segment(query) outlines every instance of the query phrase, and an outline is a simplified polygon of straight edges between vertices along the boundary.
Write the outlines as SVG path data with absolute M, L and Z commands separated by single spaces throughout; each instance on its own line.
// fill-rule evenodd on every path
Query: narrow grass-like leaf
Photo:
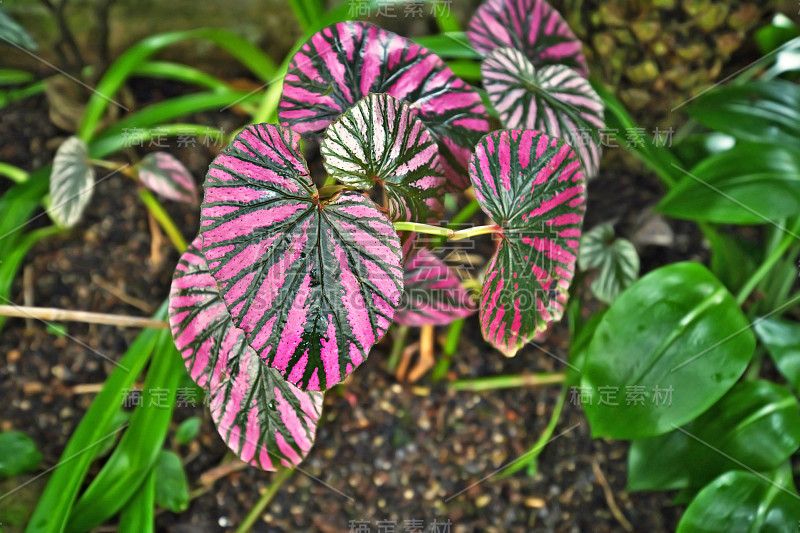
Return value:
M 523 128 L 541 131 L 551 136 L 563 138 L 575 149 L 582 161 L 586 177 L 591 178 L 598 173 L 600 154 L 599 138 L 596 130 L 603 127 L 603 102 L 586 79 L 577 71 L 563 65 L 547 65 L 537 68 L 518 50 L 506 47 L 493 50 L 482 63 L 481 69 L 489 100 L 506 128 L 513 129 Z
M 206 179 L 201 228 L 203 252 L 235 325 L 245 331 L 249 345 L 290 382 L 307 390 L 324 390 L 339 382 L 366 358 L 372 345 L 386 333 L 403 291 L 400 241 L 391 223 L 368 198 L 356 192 L 342 191 L 329 198 L 321 198 L 312 182 L 305 162 L 298 150 L 299 134 L 278 126 L 263 124 L 245 128 L 212 163 Z
M 209 392 L 211 414 L 221 436 L 232 450 L 244 461 L 267 470 L 275 470 L 280 463 L 289 466 L 298 464 L 311 448 L 322 407 L 323 392 L 305 392 L 286 382 L 277 370 L 269 367 L 246 343 L 244 332 L 235 326 L 203 257 L 198 250 L 201 238 L 197 238 L 183 255 L 176 269 L 170 295 L 170 322 L 174 339 L 192 379 Z
M 92 195 L 95 179 L 94 170 L 89 161 L 88 149 L 85 143 L 78 138 L 73 136 L 67 139 L 59 148 L 56 153 L 50 178 L 50 187 L 51 205 L 49 211 L 50 216 L 55 222 L 64 227 L 72 227 L 78 222 Z
M 564 312 L 569 286 L 573 276 L 585 207 L 586 187 L 579 160 L 574 150 L 562 140 L 550 137 L 538 131 L 505 130 L 492 133 L 482 138 L 470 163 L 470 172 L 477 199 L 483 210 L 500 226 L 501 232 L 497 251 L 489 263 L 480 302 L 480 321 L 484 338 L 507 355 L 514 355 L 520 347 L 546 329 L 549 323 L 559 320 Z
M 459 276 L 440 259 L 427 249 L 421 247 L 405 265 L 405 289 L 401 303 L 395 316 L 395 322 L 401 325 L 417 327 L 425 325 L 445 325 L 476 312 L 476 307 L 467 290 L 463 288 Z
M 390 218 L 394 220 L 421 221 L 440 219 L 444 209 L 441 202 L 444 192 L 445 179 L 439 158 L 437 144 L 423 123 L 415 117 L 409 105 L 386 94 L 373 95 L 366 97 L 344 113 L 342 117 L 328 127 L 321 148 L 324 165 L 329 174 L 341 182 L 356 188 L 367 190 L 380 183 L 387 199 Z
M 0 7 L 0 44 L 6 44 L 10 43 L 33 51 L 37 50 L 38 46 L 35 41 L 25 29 L 16 22 Z
M 471 20 L 467 34 L 470 41 L 476 50 L 486 55 L 496 48 L 509 47 L 518 49 L 537 66 L 560 64 L 576 69 L 583 77 L 588 76 L 588 69 L 581 44 L 559 13 L 544 0 L 487 0 L 478 9 Z
M 137 174 L 140 181 L 145 187 L 170 200 L 188 203 L 198 203 L 198 194 L 197 187 L 190 172 L 180 161 L 170 154 L 165 152 L 153 152 L 144 157 L 136 168 Z
M 439 145 L 443 168 L 452 188 L 463 189 L 468 185 L 465 168 L 474 145 L 489 128 L 486 112 L 479 94 L 450 70 L 439 57 L 419 45 L 400 36 L 364 22 L 344 22 L 326 28 L 312 36 L 295 55 L 290 62 L 279 107 L 280 122 L 304 135 L 319 136 L 330 123 L 369 93 L 386 93 L 411 104 L 417 115 L 431 131 Z

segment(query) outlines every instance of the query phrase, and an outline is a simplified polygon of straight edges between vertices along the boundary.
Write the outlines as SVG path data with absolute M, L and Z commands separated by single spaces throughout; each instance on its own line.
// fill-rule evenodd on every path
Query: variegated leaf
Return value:
M 244 332 L 236 327 L 220 295 L 216 284 L 199 249 L 202 240 L 198 237 L 182 256 L 174 275 L 170 295 L 169 319 L 173 337 L 192 379 L 209 393 L 211 415 L 223 440 L 243 461 L 266 470 L 275 470 L 279 465 L 292 466 L 300 463 L 312 446 L 322 407 L 323 393 L 312 391 L 305 392 L 286 382 L 277 370 L 271 368 L 247 345 Z
M 89 161 L 88 148 L 84 142 L 77 137 L 73 136 L 64 141 L 58 149 L 55 156 L 49 183 L 50 201 L 48 212 L 52 220 L 62 227 L 68 228 L 77 224 L 81 217 L 92 196 L 95 182 L 95 172 Z
M 470 315 L 476 311 L 476 307 L 467 290 L 463 288 L 459 276 L 439 258 L 427 249 L 421 248 L 415 254 L 405 265 L 405 289 L 401 303 L 395 316 L 395 322 L 402 325 L 416 327 L 427 325 L 446 325 L 453 321 Z
M 495 49 L 487 56 L 481 67 L 484 84 L 490 102 L 497 112 L 504 126 L 510 129 L 530 129 L 544 132 L 550 136 L 563 138 L 576 150 L 583 164 L 585 177 L 589 179 L 597 174 L 599 167 L 600 151 L 598 128 L 604 128 L 604 109 L 603 102 L 586 79 L 573 69 L 562 65 L 548 65 L 537 68 L 518 50 L 508 47 Z
M 519 50 L 538 67 L 546 65 L 562 64 L 575 69 L 584 77 L 588 77 L 588 68 L 581 44 L 560 14 L 544 0 L 487 0 L 478 9 L 471 20 L 467 34 L 472 45 L 477 51 L 486 54 L 497 48 L 510 47 Z
M 369 199 L 353 191 L 340 192 L 331 198 L 321 198 L 310 178 L 305 162 L 298 150 L 299 135 L 291 130 L 267 124 L 245 127 L 212 163 L 206 179 L 201 228 L 203 252 L 236 326 L 244 330 L 251 347 L 290 382 L 303 389 L 323 390 L 337 384 L 366 358 L 372 345 L 385 334 L 403 292 L 400 243 L 392 224 Z
M 142 185 L 165 198 L 176 201 L 195 204 L 198 202 L 198 193 L 196 184 L 190 172 L 182 163 L 169 153 L 163 152 L 154 152 L 145 156 L 136 167 L 138 177 Z
M 423 221 L 440 218 L 444 209 L 441 200 L 444 193 L 445 179 L 438 155 L 437 145 L 425 126 L 413 113 L 409 105 L 386 94 L 372 94 L 361 100 L 327 128 L 321 149 L 324 165 L 329 174 L 341 182 L 356 188 L 367 190 L 378 184 L 382 187 L 387 200 L 390 219 L 406 221 Z
M 279 106 L 279 115 L 281 123 L 304 135 L 320 135 L 330 123 L 369 93 L 385 93 L 409 103 L 417 115 L 431 131 L 440 148 L 440 155 L 449 188 L 463 190 L 468 184 L 466 166 L 475 143 L 489 130 L 488 118 L 479 94 L 451 71 L 438 56 L 408 39 L 365 22 L 343 22 L 324 29 L 311 37 L 294 56 L 289 65 Z
M 577 155 L 563 140 L 550 137 L 540 132 L 527 130 L 503 130 L 486 135 L 477 146 L 469 168 L 477 200 L 483 209 L 501 228 L 498 249 L 489 264 L 480 301 L 480 321 L 484 337 L 507 355 L 514 355 L 519 348 L 538 333 L 544 331 L 549 323 L 560 319 L 564 311 L 569 285 L 573 277 L 585 206 L 586 186 Z
M 578 259 L 579 266 L 582 270 L 597 269 L 597 274 L 590 287 L 595 296 L 603 302 L 610 304 L 628 287 L 638 278 L 640 265 L 639 257 L 635 247 L 630 241 L 622 238 L 615 238 L 615 233 L 612 225 L 606 223 L 597 226 L 583 234 Z

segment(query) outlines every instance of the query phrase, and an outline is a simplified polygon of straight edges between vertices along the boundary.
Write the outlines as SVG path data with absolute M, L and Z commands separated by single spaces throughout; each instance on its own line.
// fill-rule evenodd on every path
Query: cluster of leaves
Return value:
M 789 531 L 800 521 L 800 499 L 792 475 L 792 458 L 800 448 L 800 355 L 795 262 L 800 250 L 800 188 L 798 184 L 798 107 L 800 91 L 796 83 L 776 76 L 798 70 L 786 68 L 788 53 L 797 59 L 798 39 L 764 52 L 783 57 L 767 70 L 760 65 L 728 85 L 703 94 L 686 107 L 692 122 L 673 151 L 640 153 L 671 188 L 658 207 L 665 215 L 698 222 L 711 247 L 710 269 L 698 263 L 677 263 L 654 270 L 620 293 L 612 284 L 601 283 L 594 292 L 617 294 L 592 333 L 590 344 L 574 363 L 582 368 L 583 403 L 594 436 L 630 440 L 628 489 L 633 490 L 679 490 L 676 502 L 689 504 L 677 531 Z M 603 238 L 610 243 L 614 233 L 607 227 L 581 249 L 582 261 Z M 597 265 L 602 269 L 627 269 L 627 245 L 617 246 L 620 262 Z M 774 372 L 760 372 L 765 351 L 783 377 L 773 383 Z M 744 237 L 748 232 L 731 230 L 731 226 L 753 226 L 764 237 L 757 242 Z M 621 126 L 631 121 L 617 105 L 609 105 Z M 628 279 L 623 272 L 603 279 Z M 617 391 L 613 397 L 603 396 L 603 391 Z M 788 38 L 800 35 L 797 26 Z M 795 317 L 780 318 L 787 311 Z
M 587 82 L 581 47 L 557 12 L 543 1 L 491 0 L 478 9 L 467 36 L 484 57 L 484 82 L 490 101 L 508 129 L 490 132 L 489 116 L 478 91 L 457 77 L 441 59 L 421 45 L 365 22 L 342 22 L 318 31 L 291 57 L 278 107 L 280 125 L 256 124 L 242 130 L 212 163 L 206 177 L 200 233 L 184 255 L 173 279 L 169 313 L 173 336 L 193 379 L 210 394 L 212 416 L 223 439 L 244 461 L 268 470 L 298 464 L 312 446 L 325 390 L 337 384 L 361 364 L 395 319 L 402 325 L 446 324 L 477 310 L 454 272 L 416 239 L 417 232 L 394 229 L 424 231 L 443 216 L 443 194 L 463 192 L 471 184 L 480 207 L 491 218 L 498 245 L 486 271 L 477 307 L 484 338 L 509 356 L 563 315 L 576 261 L 586 194 L 584 173 L 596 174 L 599 152 L 592 136 L 602 123 L 602 104 Z M 303 141 L 318 143 L 328 180 L 318 188 L 303 156 Z M 590 134 L 586 138 L 563 140 L 581 128 Z

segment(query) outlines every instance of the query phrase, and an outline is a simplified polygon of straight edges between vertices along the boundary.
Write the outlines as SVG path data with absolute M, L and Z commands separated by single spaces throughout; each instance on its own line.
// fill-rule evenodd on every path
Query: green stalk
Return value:
M 29 179 L 29 174 L 25 171 L 19 168 L 4 162 L 0 162 L 0 174 L 7 177 L 16 183 L 23 183 Z
M 480 206 L 477 200 L 473 199 L 456 214 L 446 226 L 448 229 L 454 229 L 470 220 L 475 213 L 480 210 Z M 436 241 L 434 246 L 437 247 L 442 246 L 447 239 L 445 238 L 441 238 Z
M 398 325 L 396 329 L 396 333 L 393 342 L 391 351 L 387 363 L 387 368 L 390 372 L 394 372 L 396 370 L 399 363 L 400 357 L 405 346 L 405 342 L 409 332 L 410 327 Z
M 744 284 L 737 295 L 737 302 L 740 306 L 744 303 L 755 288 L 759 284 L 795 241 L 796 239 L 795 235 L 800 231 L 800 217 L 798 217 L 790 231 L 787 232 L 776 247 L 772 251 L 765 260 Z
M 266 508 L 280 489 L 283 484 L 292 476 L 295 470 L 288 468 L 283 468 L 275 473 L 270 485 L 251 510 L 237 529 L 235 533 L 247 533 L 253 528 Z
M 500 233 L 500 228 L 496 225 L 479 226 L 456 231 L 449 228 L 429 225 L 421 223 L 400 221 L 394 223 L 395 231 L 409 231 L 426 234 L 442 236 L 450 240 L 461 240 L 480 235 L 496 233 Z
M 563 383 L 566 378 L 565 373 L 550 373 L 527 373 L 511 375 L 504 375 L 453 381 L 447 386 L 451 389 L 459 391 L 471 391 L 475 392 L 520 387 L 527 387 Z
M 444 377 L 449 370 L 453 356 L 456 352 L 465 321 L 465 319 L 458 319 L 451 323 L 449 327 L 445 344 L 442 351 L 442 355 L 437 362 L 431 374 L 431 378 L 434 382 L 439 381 Z
M 186 249 L 188 245 L 182 234 L 168 213 L 149 190 L 143 188 L 138 191 L 140 197 L 147 208 L 165 232 L 179 253 L 183 253 Z

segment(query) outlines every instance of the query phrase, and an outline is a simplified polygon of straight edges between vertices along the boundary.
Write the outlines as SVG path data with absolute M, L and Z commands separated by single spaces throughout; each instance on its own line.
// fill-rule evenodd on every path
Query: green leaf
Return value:
M 629 455 L 629 490 L 653 490 L 688 489 L 683 495 L 691 495 L 719 475 L 729 470 L 746 468 L 758 471 L 768 471 L 777 468 L 800 446 L 800 405 L 789 390 L 767 381 L 760 380 L 743 382 L 736 385 L 716 404 L 690 424 L 661 436 L 634 441 Z
M 782 217 L 793 215 L 800 211 L 800 151 L 787 150 L 782 146 L 761 147 L 750 144 L 740 144 L 736 148 L 705 159 L 683 178 L 666 196 L 660 204 L 660 210 L 671 217 L 720 223 L 741 224 L 763 224 Z
M 788 17 L 781 13 L 777 13 L 769 24 L 760 28 L 755 32 L 754 37 L 756 43 L 761 53 L 765 54 L 769 53 L 793 39 L 800 36 L 800 27 Z
M 754 324 L 755 332 L 780 371 L 788 380 L 796 390 L 800 390 L 800 323 L 778 318 L 757 319 Z
M 42 460 L 42 455 L 37 449 L 33 440 L 23 433 L 16 431 L 0 432 L 0 478 L 16 476 L 16 475 L 34 470 L 39 466 Z
M 766 479 L 750 472 L 734 471 L 723 474 L 702 490 L 687 509 L 677 529 L 677 533 L 748 533 L 752 532 L 767 533 L 785 533 L 796 531 L 800 518 L 800 498 L 791 481 L 791 471 L 788 465 Z
M 187 419 L 182 422 L 177 429 L 175 437 L 177 442 L 181 444 L 186 445 L 196 438 L 199 433 L 201 423 L 201 419 L 195 416 Z
M 185 511 L 189 504 L 189 491 L 187 478 L 180 457 L 172 451 L 162 450 L 158 457 L 155 467 L 156 481 L 155 501 L 157 505 L 176 513 Z
M 37 44 L 27 31 L 10 17 L 6 13 L 1 7 L 0 10 L 0 44 L 4 45 L 11 44 L 34 51 L 38 48 Z
M 597 298 L 606 303 L 612 303 L 622 291 L 632 284 L 638 278 L 640 264 L 638 255 L 634 246 L 630 241 L 620 238 L 615 239 L 612 224 L 601 224 L 584 234 L 581 243 L 578 259 L 579 266 L 584 270 L 593 269 L 599 269 L 598 273 L 591 285 L 591 290 Z
M 582 383 L 592 400 L 583 404 L 594 436 L 622 439 L 635 439 L 662 434 L 691 421 L 706 410 L 728 391 L 743 373 L 754 352 L 755 339 L 747 320 L 730 293 L 703 265 L 684 261 L 658 269 L 636 282 L 613 303 L 597 330 L 589 347 Z
M 50 188 L 51 204 L 48 210 L 51 219 L 61 226 L 69 228 L 75 225 L 79 220 L 92 195 L 95 181 L 95 175 L 94 170 L 89 161 L 88 149 L 85 143 L 75 136 L 69 138 L 61 145 L 56 153 L 50 178 Z
M 760 259 L 760 251 L 750 243 L 734 235 L 718 232 L 710 232 L 706 235 L 710 242 L 711 254 L 710 267 L 712 271 L 732 293 L 738 292 L 757 267 L 757 263 Z
M 138 491 L 134 494 L 121 510 L 119 525 L 119 533 L 153 533 L 155 530 L 155 508 L 156 478 L 155 469 L 151 469 Z
M 782 146 L 786 148 L 800 148 L 800 86 L 783 80 L 773 80 L 768 82 L 753 82 L 738 86 L 727 86 L 710 91 L 697 98 L 687 109 L 689 115 L 707 127 L 729 134 L 741 140 L 762 144 Z

